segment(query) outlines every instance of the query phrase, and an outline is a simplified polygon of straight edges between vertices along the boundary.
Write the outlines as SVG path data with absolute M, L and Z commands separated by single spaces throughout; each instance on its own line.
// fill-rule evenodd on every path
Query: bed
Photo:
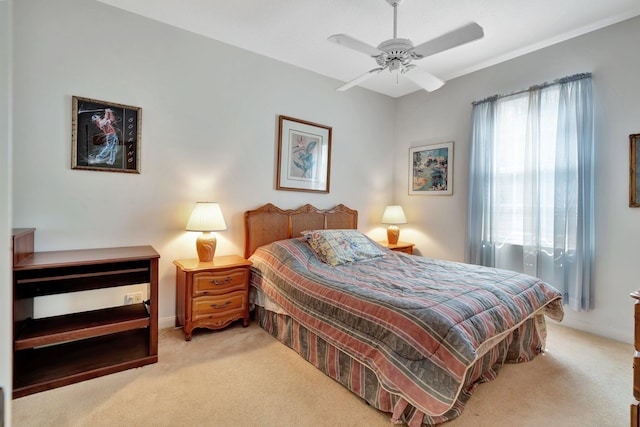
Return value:
M 559 321 L 563 318 L 561 295 L 557 290 L 536 278 L 508 271 L 405 254 L 388 250 L 357 231 L 357 212 L 343 205 L 325 210 L 306 205 L 298 209 L 286 210 L 268 204 L 245 213 L 245 256 L 252 261 L 250 285 L 255 318 L 261 327 L 322 371 L 379 410 L 391 414 L 391 422 L 417 426 L 436 425 L 459 417 L 477 384 L 494 379 L 503 364 L 529 361 L 544 350 L 546 336 L 545 315 Z

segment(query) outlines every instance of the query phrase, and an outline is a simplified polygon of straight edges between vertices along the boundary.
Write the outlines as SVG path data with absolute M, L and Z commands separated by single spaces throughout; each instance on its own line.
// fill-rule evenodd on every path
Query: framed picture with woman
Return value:
M 140 173 L 140 150 L 141 108 L 92 99 L 72 96 L 72 169 L 81 169 L 116 172 Z

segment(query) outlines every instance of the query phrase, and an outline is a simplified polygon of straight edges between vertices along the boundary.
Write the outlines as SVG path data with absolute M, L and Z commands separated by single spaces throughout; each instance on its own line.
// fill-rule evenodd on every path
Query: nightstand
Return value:
M 392 250 L 393 251 L 399 252 L 403 252 L 409 254 L 413 254 L 413 248 L 415 245 L 414 243 L 404 242 L 397 242 L 397 244 L 391 244 L 387 242 L 389 241 L 379 241 L 378 243 Z
M 215 257 L 212 262 L 201 262 L 197 259 L 173 260 L 176 267 L 176 326 L 182 326 L 187 341 L 191 340 L 193 329 L 197 328 L 222 329 L 237 320 L 242 319 L 244 328 L 249 325 L 249 304 L 248 300 L 249 280 L 249 270 L 251 262 L 240 256 L 232 255 Z

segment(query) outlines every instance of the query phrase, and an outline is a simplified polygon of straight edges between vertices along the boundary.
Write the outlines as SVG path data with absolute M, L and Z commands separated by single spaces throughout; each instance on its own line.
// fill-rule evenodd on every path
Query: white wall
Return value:
M 4 421 L 0 416 L 0 425 L 4 422 L 7 427 L 11 425 L 12 355 L 13 344 L 12 339 L 12 314 L 13 306 L 12 302 L 11 255 L 11 237 L 10 233 L 11 223 L 11 129 L 11 36 L 12 22 L 11 18 L 12 0 L 0 0 L 0 241 L 4 242 L 0 249 L 0 387 L 4 389 Z
M 563 323 L 573 327 L 628 342 L 633 340 L 633 302 L 629 297 L 629 293 L 640 287 L 638 280 L 638 243 L 640 239 L 640 209 L 628 208 L 629 186 L 629 134 L 640 133 L 640 57 L 636 54 L 640 37 L 640 18 L 635 18 L 448 82 L 442 89 L 430 94 L 419 92 L 404 97 L 398 101 L 396 110 L 395 201 L 405 207 L 409 223 L 401 236 L 415 242 L 423 255 L 458 260 L 464 259 L 468 181 L 469 147 L 471 131 L 471 102 L 496 94 L 504 94 L 539 83 L 580 72 L 593 72 L 596 150 L 596 262 L 595 266 L 596 306 L 593 311 L 579 313 L 568 311 Z M 455 140 L 455 162 L 454 193 L 453 197 L 408 196 L 408 149 L 414 145 Z
M 14 5 L 14 37 L 15 61 L 13 226 L 34 227 L 37 251 L 151 244 L 160 254 L 160 325 L 173 325 L 175 289 L 174 259 L 195 257 L 195 234 L 183 231 L 195 200 L 220 201 L 229 230 L 218 234 L 218 255 L 244 253 L 243 212 L 269 202 L 292 209 L 308 202 L 325 209 L 341 202 L 359 211 L 359 225 L 361 230 L 375 233 L 382 210 L 392 199 L 393 177 L 388 171 L 388 159 L 393 157 L 394 99 L 359 89 L 340 94 L 334 90 L 339 82 L 96 2 L 81 0 L 22 0 Z M 71 99 L 73 95 L 142 107 L 142 158 L 140 175 L 77 170 L 71 170 Z M 330 194 L 275 191 L 275 167 L 277 147 L 277 118 L 279 113 L 333 127 Z M 65 311 L 70 301 L 36 306 L 36 312 L 51 308 Z

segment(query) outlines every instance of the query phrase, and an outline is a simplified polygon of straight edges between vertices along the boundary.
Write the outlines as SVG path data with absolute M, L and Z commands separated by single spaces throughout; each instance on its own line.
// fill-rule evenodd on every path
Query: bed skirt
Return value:
M 382 387 L 376 375 L 371 369 L 306 328 L 290 316 L 267 310 L 263 307 L 255 305 L 256 320 L 262 328 L 281 342 L 295 351 L 321 371 L 341 384 L 375 408 L 383 412 L 392 414 L 392 422 L 399 424 L 404 423 L 411 427 L 418 426 L 431 426 L 443 423 L 459 416 L 462 412 L 473 391 L 478 384 L 495 379 L 499 368 L 505 363 L 517 363 L 531 360 L 543 350 L 546 336 L 545 319 L 541 313 L 531 317 L 485 353 L 467 372 L 463 388 L 457 400 L 448 412 L 439 416 L 431 416 L 420 411 L 411 405 L 400 395 L 389 392 Z

